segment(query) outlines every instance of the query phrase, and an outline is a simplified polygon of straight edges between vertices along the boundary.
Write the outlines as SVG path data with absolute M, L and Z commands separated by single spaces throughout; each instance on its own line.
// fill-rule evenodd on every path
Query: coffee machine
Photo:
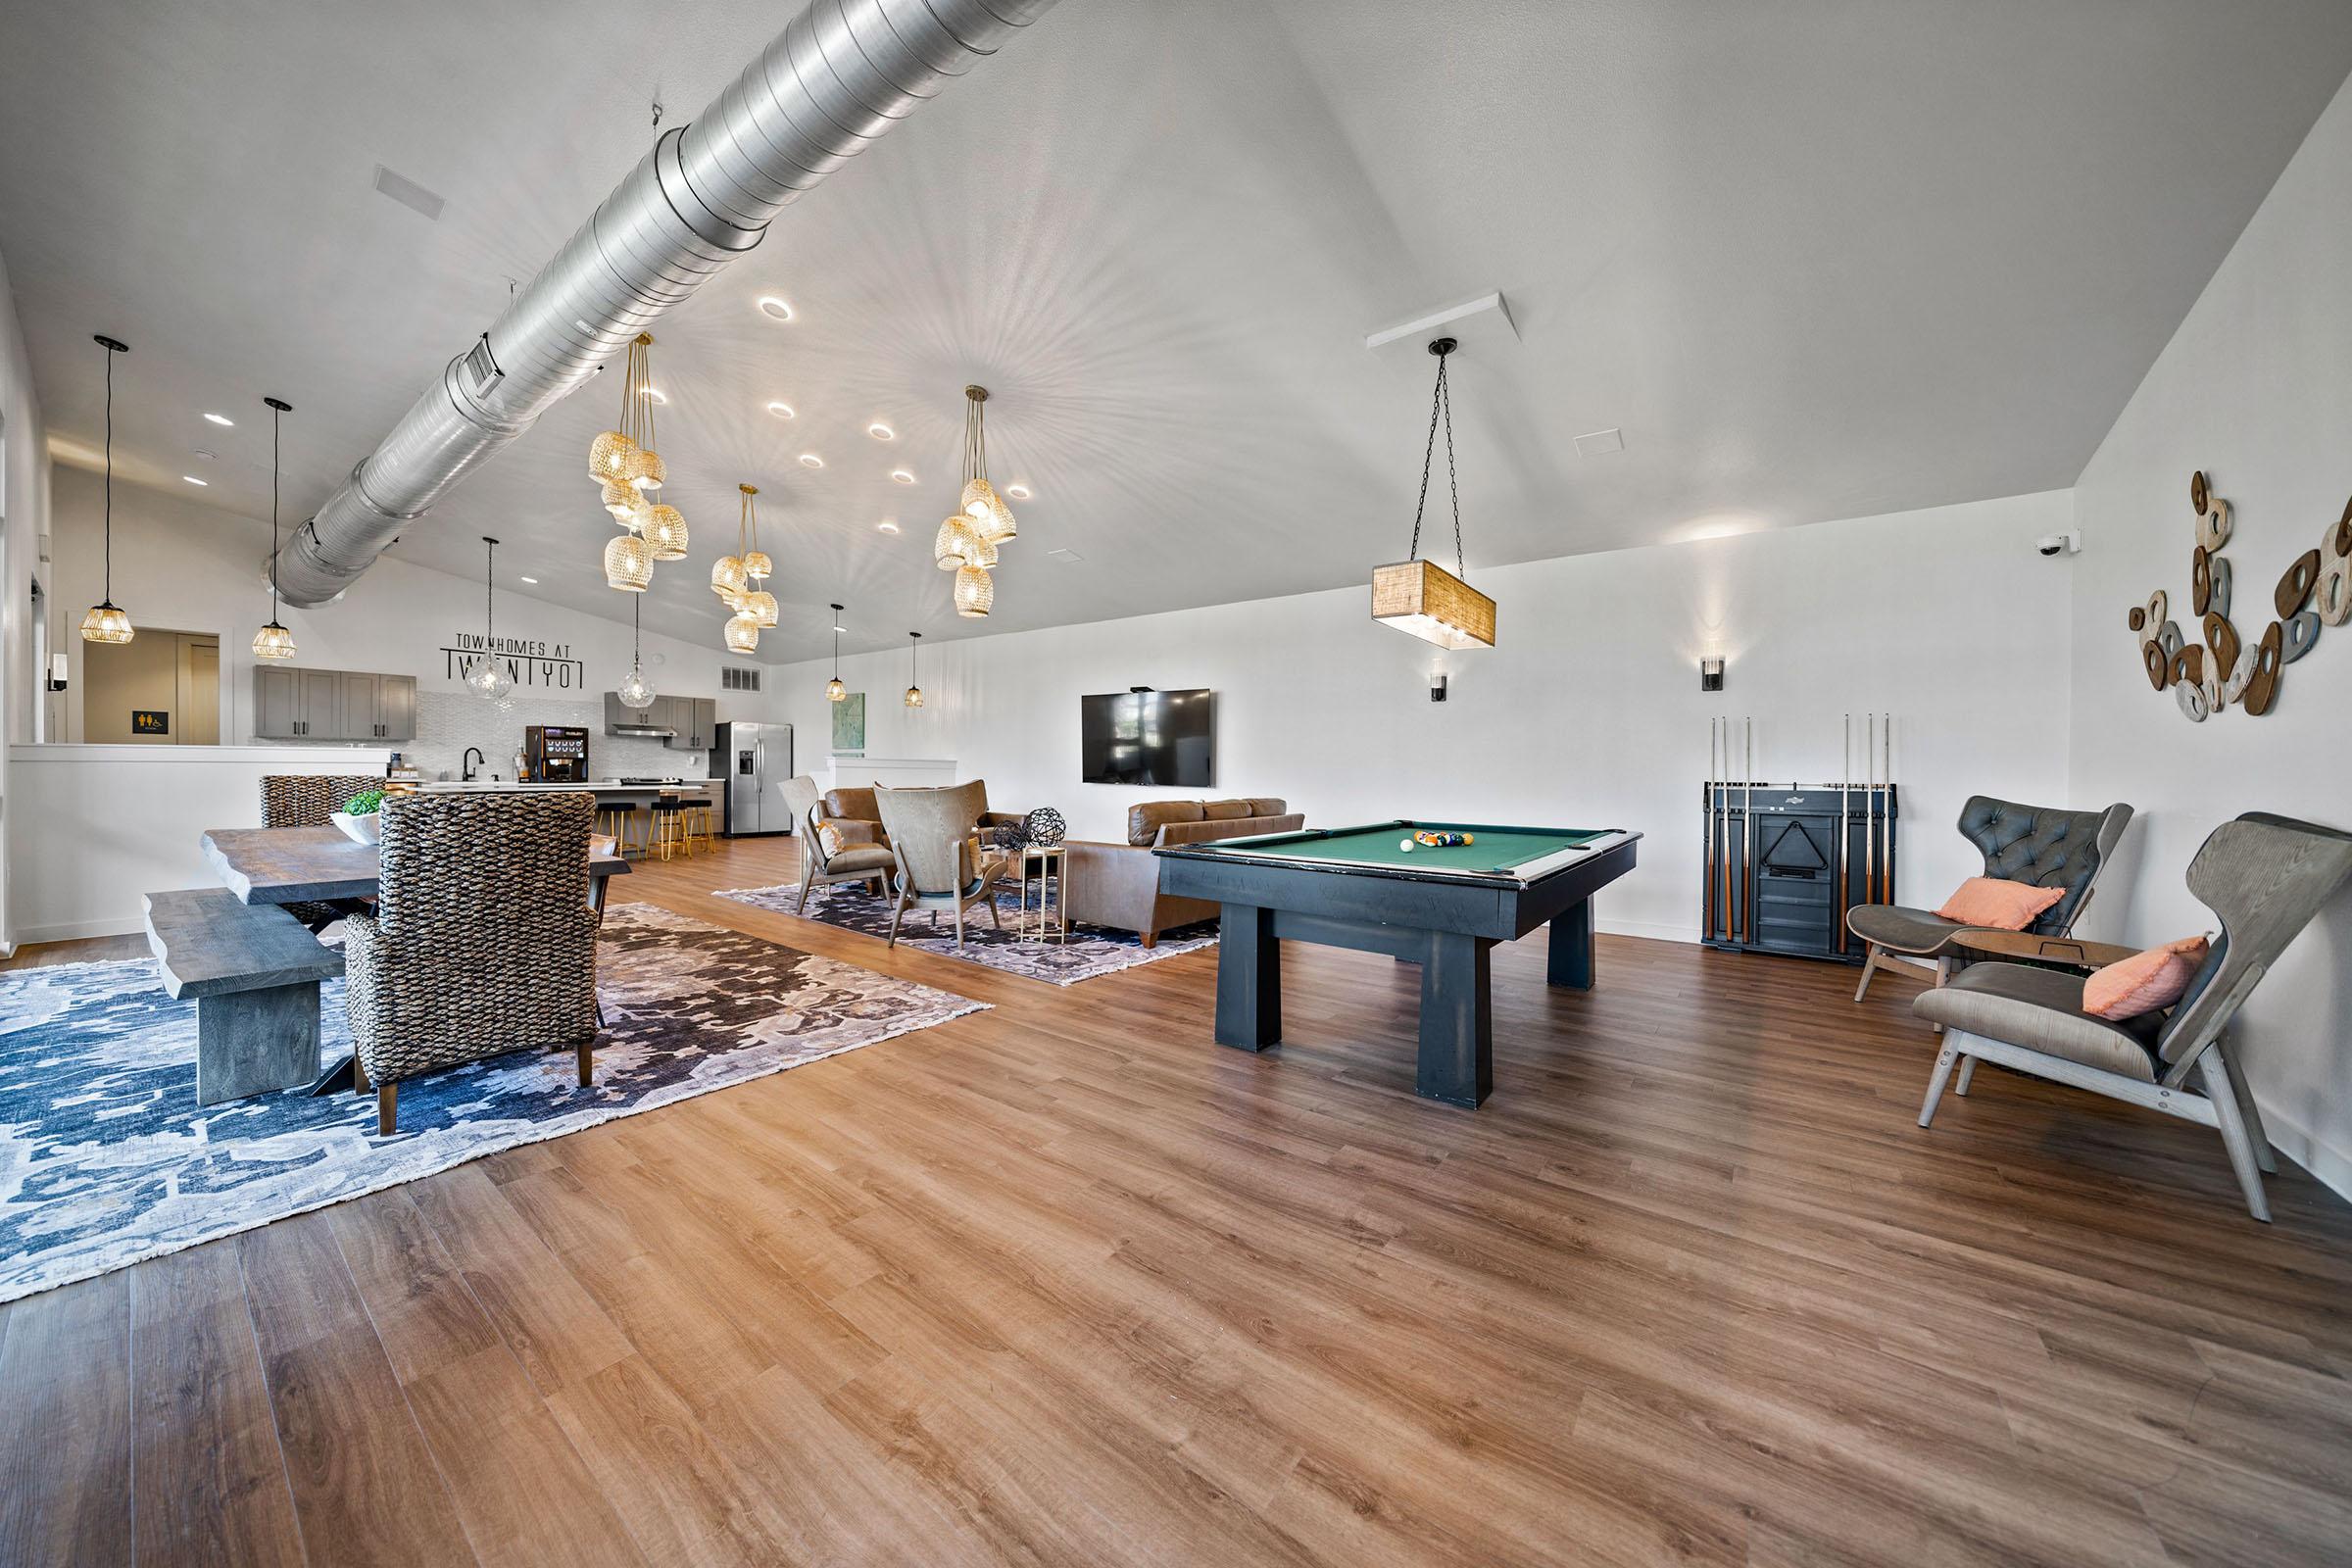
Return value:
M 582 783 L 589 781 L 588 740 L 589 732 L 585 727 L 547 725 L 529 725 L 525 731 L 524 758 L 532 782 Z

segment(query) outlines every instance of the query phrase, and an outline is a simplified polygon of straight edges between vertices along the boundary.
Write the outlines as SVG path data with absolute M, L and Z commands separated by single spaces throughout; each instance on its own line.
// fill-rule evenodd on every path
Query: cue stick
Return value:
M 1892 810 L 1891 757 L 1892 714 L 1885 713 L 1882 728 L 1883 753 L 1881 774 L 1884 797 L 1881 832 L 1883 836 L 1881 858 L 1882 903 L 1890 903 L 1892 898 L 1891 875 L 1891 814 Z
M 1714 816 L 1713 802 L 1718 747 L 1718 720 L 1710 717 L 1710 754 L 1706 778 L 1704 809 L 1704 848 L 1702 856 L 1702 915 L 1705 939 L 1711 940 L 1715 933 L 1714 888 Z
M 1848 781 L 1850 777 L 1850 711 L 1844 715 L 1841 740 L 1840 794 L 1839 827 L 1837 854 L 1837 911 L 1835 916 L 1834 939 L 1838 952 L 1847 951 L 1845 920 L 1847 893 Z
M 1864 903 L 1876 903 L 1876 846 L 1875 829 L 1871 814 L 1875 799 L 1875 759 L 1877 748 L 1877 714 L 1866 714 L 1865 764 L 1865 851 Z
M 1752 874 L 1753 811 L 1753 720 L 1750 714 L 1743 721 L 1746 751 L 1743 808 L 1743 838 L 1740 900 L 1742 943 L 1753 942 L 1752 917 L 1753 879 Z

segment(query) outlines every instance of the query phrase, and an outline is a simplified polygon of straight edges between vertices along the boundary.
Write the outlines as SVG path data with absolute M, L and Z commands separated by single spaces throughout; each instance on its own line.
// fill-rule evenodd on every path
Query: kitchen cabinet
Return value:
M 339 741 L 407 741 L 416 735 L 416 680 L 412 676 L 273 666 L 255 668 L 255 734 L 259 739 Z
M 708 752 L 715 742 L 715 699 L 680 698 L 667 699 L 671 705 L 669 723 L 675 734 L 664 743 L 671 750 Z

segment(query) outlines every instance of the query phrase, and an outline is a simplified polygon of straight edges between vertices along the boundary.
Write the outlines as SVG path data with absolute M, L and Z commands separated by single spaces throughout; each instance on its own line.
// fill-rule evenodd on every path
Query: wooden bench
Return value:
M 305 1084 L 320 1072 L 319 982 L 344 972 L 342 954 L 322 944 L 289 912 L 272 905 L 246 906 L 224 888 L 150 893 L 144 899 L 148 937 L 170 997 L 196 1000 L 198 1027 L 197 1083 L 199 1103 L 210 1104 Z

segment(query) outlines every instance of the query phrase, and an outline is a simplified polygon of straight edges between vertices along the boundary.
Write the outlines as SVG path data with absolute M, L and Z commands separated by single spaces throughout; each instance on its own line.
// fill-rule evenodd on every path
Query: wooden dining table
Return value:
M 333 826 L 298 827 L 211 829 L 201 834 L 201 851 L 225 888 L 244 904 L 276 906 L 310 903 L 340 905 L 355 912 L 379 892 L 380 847 L 355 841 Z M 631 865 L 617 854 L 591 853 L 588 868 L 591 906 L 602 915 L 612 876 L 629 874 Z M 322 1073 L 310 1092 L 321 1095 L 355 1086 L 354 1060 L 348 1055 Z

